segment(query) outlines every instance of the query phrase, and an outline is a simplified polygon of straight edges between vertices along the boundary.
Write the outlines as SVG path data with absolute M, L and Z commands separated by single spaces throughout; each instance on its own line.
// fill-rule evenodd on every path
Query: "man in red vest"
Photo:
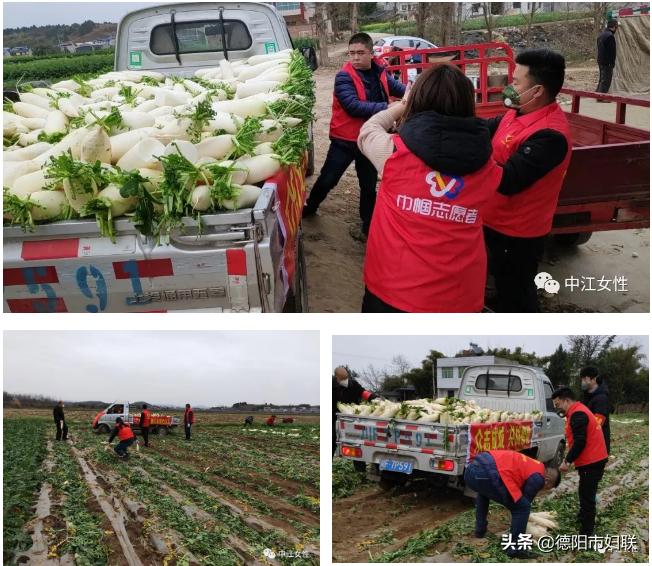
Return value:
M 481 538 L 485 536 L 488 524 L 487 517 L 490 499 L 510 509 L 512 517 L 510 530 L 512 545 L 506 552 L 510 557 L 527 557 L 528 553 L 516 548 L 520 535 L 526 532 L 532 501 L 538 493 L 558 486 L 561 480 L 561 474 L 557 468 L 544 466 L 543 463 L 512 450 L 493 450 L 478 454 L 464 472 L 464 484 L 477 493 L 476 502 L 476 515 L 475 536 Z
M 151 423 L 151 413 L 148 408 L 148 404 L 143 404 L 139 422 L 141 431 L 144 441 L 144 446 L 148 447 L 149 428 Z
M 356 33 L 349 40 L 349 60 L 336 75 L 334 88 L 329 136 L 331 143 L 319 176 L 311 190 L 303 211 L 303 218 L 313 216 L 330 191 L 335 187 L 350 164 L 354 161 L 360 188 L 359 212 L 362 222 L 361 234 L 351 234 L 360 239 L 366 240 L 371 221 L 376 195 L 377 171 L 368 159 L 358 149 L 357 140 L 362 124 L 371 116 L 387 108 L 391 97 L 402 97 L 406 87 L 386 73 L 383 63 L 373 57 L 373 41 L 367 33 Z
M 120 442 L 115 446 L 114 450 L 119 457 L 124 458 L 128 458 L 128 447 L 132 445 L 135 441 L 135 435 L 129 424 L 124 422 L 121 417 L 116 417 L 116 424 L 108 440 L 110 445 L 117 434 Z
M 483 210 L 483 217 L 490 272 L 494 275 L 496 291 L 495 310 L 502 312 L 537 312 L 539 307 L 535 280 L 538 270 L 538 262 L 543 253 L 545 240 L 551 229 L 558 198 L 571 157 L 572 141 L 565 113 L 557 103 L 556 98 L 564 82 L 565 61 L 562 55 L 546 49 L 522 51 L 517 57 L 512 83 L 502 93 L 509 112 L 486 121 L 492 134 L 493 157 L 503 169 L 503 176 L 496 196 Z
M 184 417 L 184 421 L 185 439 L 187 440 L 191 440 L 191 428 L 195 421 L 194 415 L 194 411 L 192 410 L 191 406 L 188 402 L 185 407 Z
M 553 404 L 560 415 L 566 417 L 566 425 L 565 432 L 568 448 L 568 452 L 560 468 L 561 472 L 566 472 L 573 464 L 579 473 L 579 512 L 577 516 L 581 526 L 580 535 L 593 536 L 595 528 L 596 500 L 598 485 L 603 475 L 608 458 L 604 435 L 599 422 L 588 407 L 576 400 L 571 389 L 563 386 L 552 393 Z

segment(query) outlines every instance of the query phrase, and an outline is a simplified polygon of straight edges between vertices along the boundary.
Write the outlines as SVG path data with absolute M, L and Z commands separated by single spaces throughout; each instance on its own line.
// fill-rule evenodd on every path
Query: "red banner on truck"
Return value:
M 471 462 L 478 453 L 493 450 L 511 450 L 518 451 L 530 447 L 532 441 L 533 421 L 509 421 L 511 422 L 489 423 L 474 423 L 469 426 L 469 439 L 467 459 L 467 464 Z

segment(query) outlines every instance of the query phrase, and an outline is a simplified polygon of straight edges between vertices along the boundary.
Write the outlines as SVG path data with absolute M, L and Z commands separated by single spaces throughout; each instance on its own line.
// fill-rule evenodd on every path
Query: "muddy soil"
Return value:
M 359 312 L 364 289 L 362 277 L 365 245 L 351 237 L 349 230 L 359 225 L 358 202 L 359 189 L 353 165 L 351 166 L 320 208 L 317 216 L 306 219 L 302 222 L 307 270 L 309 308 L 311 312 Z M 550 312 L 649 312 L 649 230 L 625 230 L 595 233 L 588 243 L 569 250 L 560 249 L 551 241 L 546 252 L 545 269 L 558 279 L 573 276 L 625 276 L 629 283 L 627 293 L 566 293 L 563 286 L 560 294 L 551 300 L 542 300 L 542 310 Z M 314 129 L 315 149 L 315 174 L 306 181 L 308 190 L 316 180 L 329 147 L 328 131 L 330 119 L 334 76 L 345 58 L 346 44 L 337 44 L 330 48 L 332 63 L 329 67 L 321 67 L 315 73 L 317 98 Z M 567 68 L 566 85 L 571 88 L 593 91 L 597 83 L 598 69 L 588 63 Z M 603 104 L 584 100 L 580 106 L 583 114 L 606 120 L 615 119 L 615 103 Z M 649 130 L 649 109 L 630 106 L 627 111 L 627 124 Z M 616 259 L 603 251 L 620 245 L 622 252 Z M 570 102 L 562 106 L 569 111 Z

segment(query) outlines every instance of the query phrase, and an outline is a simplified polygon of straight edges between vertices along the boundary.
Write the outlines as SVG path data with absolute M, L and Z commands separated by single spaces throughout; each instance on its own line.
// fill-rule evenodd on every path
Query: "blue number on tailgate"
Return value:
M 127 297 L 126 301 L 127 305 L 131 305 L 138 304 L 138 297 L 143 295 L 143 289 L 139 275 L 137 262 L 134 260 L 130 260 L 123 263 L 123 269 L 130 277 L 135 297 Z
M 38 312 L 56 312 L 57 298 L 55 291 L 49 284 L 36 284 L 36 275 L 41 276 L 47 276 L 47 267 L 43 266 L 38 267 L 23 268 L 23 276 L 30 294 L 37 294 L 42 290 L 46 295 L 46 303 L 36 302 L 34 304 L 34 310 Z
M 107 289 L 106 282 L 101 271 L 96 267 L 91 264 L 90 268 L 83 266 L 77 269 L 76 276 L 77 284 L 83 295 L 90 299 L 95 299 L 93 293 L 89 287 L 87 279 L 89 275 L 95 279 L 96 285 L 96 294 L 99 301 L 99 306 L 92 304 L 86 305 L 86 311 L 90 313 L 96 313 L 105 310 L 107 305 Z

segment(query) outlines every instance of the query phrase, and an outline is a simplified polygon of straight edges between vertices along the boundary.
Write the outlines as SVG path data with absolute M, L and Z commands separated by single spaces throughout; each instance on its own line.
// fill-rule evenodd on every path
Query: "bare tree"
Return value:
M 616 337 L 615 335 L 574 335 L 568 337 L 567 341 L 575 367 L 578 369 L 582 366 L 595 363 L 597 359 L 603 352 L 611 347 Z
M 594 35 L 597 36 L 603 28 L 605 21 L 607 12 L 609 8 L 609 4 L 601 2 L 589 2 L 590 10 L 593 21 Z
M 351 25 L 351 33 L 354 34 L 358 31 L 358 2 L 351 2 L 351 13 L 350 17 Z
M 397 35 L 398 31 L 397 32 L 398 18 L 398 3 L 394 1 L 393 6 L 393 12 L 392 19 L 393 31 L 394 35 Z
M 327 3 L 316 3 L 315 12 L 315 22 L 317 34 L 319 41 L 319 47 L 320 65 L 325 66 L 329 65 L 328 42 L 327 23 L 328 19 L 327 10 Z
M 481 4 L 481 5 L 487 31 L 487 41 L 492 43 L 493 39 L 493 31 L 495 24 L 495 19 L 492 12 L 491 2 L 485 2 Z
M 450 45 L 452 37 L 456 34 L 454 28 L 455 22 L 454 17 L 455 11 L 455 7 L 454 3 L 448 2 L 439 2 L 434 5 L 439 13 L 439 40 L 441 46 Z
M 526 24 L 525 41 L 526 45 L 529 46 L 530 37 L 532 28 L 538 8 L 537 9 L 538 3 L 536 2 L 530 2 L 530 7 L 529 11 L 521 14 L 521 16 Z
M 426 31 L 426 27 L 427 23 L 430 13 L 430 3 L 424 2 L 417 3 L 416 18 L 416 35 L 419 37 L 425 37 Z
M 358 373 L 358 378 L 362 385 L 373 392 L 378 393 L 383 390 L 384 381 L 390 376 L 385 369 L 378 369 L 371 364 Z
M 395 374 L 401 376 L 408 373 L 411 369 L 411 365 L 406 358 L 402 355 L 397 355 L 392 358 L 392 368 Z

